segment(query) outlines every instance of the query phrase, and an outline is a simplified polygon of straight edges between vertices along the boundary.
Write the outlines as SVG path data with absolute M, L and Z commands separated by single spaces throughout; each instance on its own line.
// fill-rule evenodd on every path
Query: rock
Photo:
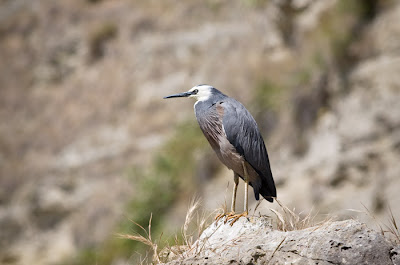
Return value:
M 222 220 L 215 222 L 206 229 L 190 250 L 183 253 L 180 258 L 167 264 L 393 264 L 398 258 L 398 251 L 379 233 L 370 229 L 366 225 L 354 220 L 331 222 L 301 230 L 283 232 L 273 229 L 269 219 L 265 217 L 252 217 L 248 218 L 240 218 L 232 227 L 229 223 L 225 224 Z
M 398 246 L 394 248 L 390 251 L 390 254 L 392 261 L 394 265 L 400 265 L 400 246 Z

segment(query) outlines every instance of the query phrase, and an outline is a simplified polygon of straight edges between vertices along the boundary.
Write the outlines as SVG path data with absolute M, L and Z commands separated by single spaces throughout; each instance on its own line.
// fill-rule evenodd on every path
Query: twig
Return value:
M 278 245 L 273 252 L 269 260 L 268 261 L 267 265 L 269 264 L 273 257 L 276 252 L 277 250 L 278 252 L 278 250 L 283 243 L 286 239 L 286 237 L 283 238 L 283 239 Z

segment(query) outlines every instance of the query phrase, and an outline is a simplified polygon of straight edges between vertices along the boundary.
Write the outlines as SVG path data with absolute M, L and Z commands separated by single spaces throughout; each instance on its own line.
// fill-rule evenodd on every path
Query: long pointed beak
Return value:
M 182 92 L 184 93 L 180 93 L 171 95 L 164 97 L 164 99 L 172 98 L 181 97 L 188 97 L 192 94 L 189 92 Z

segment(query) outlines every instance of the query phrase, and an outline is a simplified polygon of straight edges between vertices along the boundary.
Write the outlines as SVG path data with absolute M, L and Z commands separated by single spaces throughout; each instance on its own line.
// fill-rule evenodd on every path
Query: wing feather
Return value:
M 239 102 L 232 98 L 229 98 L 223 102 L 224 109 L 223 126 L 226 134 L 229 141 L 236 149 L 238 153 L 244 157 L 247 162 L 251 165 L 260 176 L 262 180 L 262 185 L 260 189 L 260 192 L 267 200 L 272 201 L 271 197 L 276 197 L 276 190 L 270 167 L 269 159 L 263 138 L 258 129 L 257 123 L 247 109 Z

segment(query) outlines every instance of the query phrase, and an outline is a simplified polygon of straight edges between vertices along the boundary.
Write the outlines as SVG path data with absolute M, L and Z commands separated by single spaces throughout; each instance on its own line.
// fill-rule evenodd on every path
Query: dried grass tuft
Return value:
M 195 241 L 201 234 L 209 223 L 215 213 L 216 212 L 208 213 L 203 211 L 199 213 L 199 209 L 201 204 L 200 200 L 192 200 L 190 204 L 186 215 L 184 224 L 181 230 L 181 239 L 178 239 L 178 235 L 175 236 L 175 246 L 168 246 L 159 251 L 159 244 L 161 241 L 161 235 L 159 241 L 154 241 L 151 235 L 151 226 L 152 214 L 150 218 L 148 228 L 147 230 L 139 224 L 132 220 L 129 220 L 143 231 L 144 235 L 138 234 L 116 234 L 121 238 L 132 240 L 142 243 L 150 247 L 153 254 L 152 260 L 153 264 L 159 264 L 166 261 L 176 260 L 180 258 L 184 258 L 184 252 L 194 249 L 193 245 Z
M 300 230 L 316 226 L 321 226 L 330 223 L 332 220 L 332 218 L 327 218 L 319 222 L 315 221 L 317 214 L 313 214 L 312 210 L 304 216 L 301 212 L 296 214 L 295 209 L 291 210 L 285 205 L 281 202 L 279 200 L 275 199 L 282 211 L 273 210 L 275 209 L 270 209 L 276 217 L 276 221 L 275 219 L 277 229 L 281 231 L 287 231 Z
M 389 224 L 385 226 L 387 230 L 388 231 L 384 231 L 387 232 L 391 233 L 394 237 L 397 243 L 400 244 L 400 230 L 395 218 L 392 211 L 391 207 L 389 205 Z
M 117 234 L 118 237 L 127 239 L 135 241 L 142 243 L 151 247 L 153 253 L 153 257 L 152 258 L 153 262 L 157 264 L 161 262 L 158 251 L 158 246 L 156 242 L 154 242 L 151 236 L 151 229 L 152 213 L 149 220 L 148 230 L 147 230 L 139 224 L 132 220 L 129 220 L 133 223 L 138 227 L 144 232 L 145 236 L 143 236 L 137 233 L 132 235 L 128 234 Z
M 200 200 L 193 200 L 190 204 L 189 208 L 186 215 L 184 224 L 182 230 L 182 235 L 184 242 L 185 245 L 191 247 L 194 241 L 194 238 L 193 231 L 189 231 L 189 227 L 190 225 L 193 221 L 195 217 L 196 209 L 197 211 L 200 205 Z
M 199 212 L 198 210 L 201 204 L 199 200 L 197 200 L 192 202 L 189 208 L 186 216 L 184 225 L 182 231 L 182 235 L 184 242 L 183 242 L 186 249 L 191 251 L 194 250 L 194 243 L 200 236 L 207 226 L 213 221 L 213 217 L 216 211 L 219 212 L 220 208 L 213 212 L 209 212 L 203 211 Z M 190 229 L 191 226 L 194 229 Z
M 372 212 L 363 204 L 361 205 L 364 207 L 365 211 L 361 211 L 350 209 L 348 210 L 352 211 L 365 213 L 373 220 L 377 227 L 380 233 L 386 238 L 394 241 L 398 244 L 400 244 L 400 230 L 395 217 L 394 216 L 391 208 L 388 204 L 387 214 L 389 217 L 385 224 L 384 222 L 378 220 Z

